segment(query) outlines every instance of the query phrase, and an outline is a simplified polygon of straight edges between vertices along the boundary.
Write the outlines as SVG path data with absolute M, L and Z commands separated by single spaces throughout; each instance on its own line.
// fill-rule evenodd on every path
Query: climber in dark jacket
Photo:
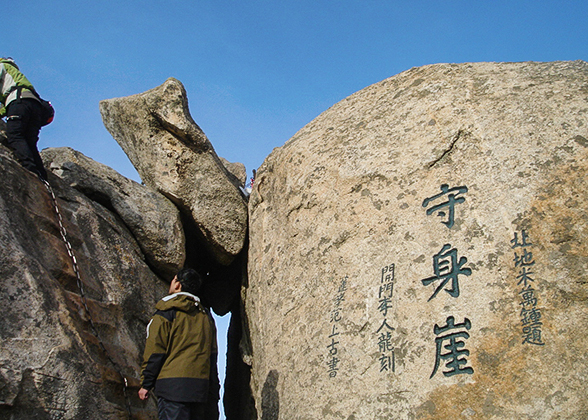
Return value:
M 40 130 L 43 124 L 43 110 L 40 100 L 36 94 L 33 86 L 21 72 L 15 62 L 9 58 L 0 58 L 0 101 L 2 105 L 0 109 L 0 117 L 7 116 L 7 136 L 9 145 L 14 151 L 17 158 L 23 166 L 46 180 L 47 174 L 37 148 Z
M 216 362 L 217 349 L 216 340 L 216 330 L 210 312 L 202 306 L 197 296 L 202 280 L 194 269 L 182 269 L 171 282 L 168 295 L 156 304 L 157 311 L 148 325 L 141 379 L 142 381 L 139 397 L 143 400 L 147 399 L 149 390 L 153 389 L 158 399 L 159 420 L 207 420 L 213 417 L 209 415 L 211 405 L 218 404 L 218 396 L 209 396 L 213 390 L 218 392 L 216 366 L 211 365 Z M 218 407 L 215 411 L 218 419 Z

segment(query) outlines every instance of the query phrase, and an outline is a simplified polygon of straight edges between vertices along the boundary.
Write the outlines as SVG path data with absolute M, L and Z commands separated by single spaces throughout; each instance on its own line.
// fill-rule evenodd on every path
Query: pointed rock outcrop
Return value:
M 219 263 L 229 264 L 244 247 L 247 229 L 247 203 L 239 188 L 239 180 L 225 168 L 206 136 L 190 116 L 186 93 L 183 86 L 178 80 L 170 78 L 163 85 L 141 94 L 101 101 L 100 110 L 105 126 L 129 157 L 145 184 L 157 190 L 173 201 L 196 227 L 204 242 Z

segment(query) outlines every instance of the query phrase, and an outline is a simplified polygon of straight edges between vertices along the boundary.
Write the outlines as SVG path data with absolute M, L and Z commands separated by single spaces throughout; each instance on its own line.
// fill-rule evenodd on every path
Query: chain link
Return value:
M 72 246 L 68 239 L 67 231 L 64 225 L 62 215 L 58 205 L 56 197 L 52 188 L 48 181 L 40 178 L 51 196 L 54 210 L 58 221 L 60 233 L 68 254 L 72 261 L 73 270 L 76 276 L 77 285 L 79 290 L 82 303 L 87 315 L 92 332 L 98 341 L 101 348 L 108 360 L 122 379 L 123 383 L 123 391 L 126 408 L 130 418 L 132 418 L 132 413 L 128 395 L 128 380 L 123 374 L 118 364 L 113 359 L 108 352 L 97 330 L 90 311 L 85 294 L 83 282 L 82 282 L 78 265 Z

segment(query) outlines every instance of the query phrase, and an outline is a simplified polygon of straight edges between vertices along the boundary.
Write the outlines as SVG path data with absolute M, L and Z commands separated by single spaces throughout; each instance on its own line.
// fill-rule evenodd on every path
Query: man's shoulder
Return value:
M 183 292 L 180 292 L 167 296 L 160 300 L 156 305 L 156 309 L 161 311 L 168 310 L 173 308 L 183 312 L 190 313 L 201 310 L 201 306 L 199 298 L 195 296 L 188 293 Z
M 156 316 L 158 315 L 164 318 L 168 321 L 172 323 L 175 318 L 177 313 L 177 308 L 170 308 L 168 309 L 157 309 L 154 315 Z

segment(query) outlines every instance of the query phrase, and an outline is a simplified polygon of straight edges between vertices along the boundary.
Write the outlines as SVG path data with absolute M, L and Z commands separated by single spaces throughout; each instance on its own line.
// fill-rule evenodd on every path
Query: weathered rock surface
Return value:
M 154 302 L 166 294 L 167 284 L 160 280 L 145 263 L 139 246 L 133 236 L 119 218 L 96 202 L 90 200 L 50 172 L 49 179 L 56 195 L 72 247 L 80 269 L 82 283 L 90 314 L 85 310 L 70 257 L 62 240 L 49 193 L 36 176 L 20 166 L 5 147 L 0 146 L 0 166 L 4 179 L 0 186 L 0 304 L 3 309 L 0 325 L 2 344 L 0 352 L 0 418 L 13 419 L 47 418 L 100 420 L 129 418 L 127 404 L 136 419 L 157 419 L 154 402 L 145 404 L 136 397 L 145 327 L 152 314 Z M 128 400 L 123 393 L 123 382 L 119 372 L 129 379 Z M 99 339 L 92 332 L 90 320 L 94 323 Z M 105 347 L 106 353 L 101 349 L 100 341 Z
M 223 264 L 229 264 L 244 247 L 247 228 L 247 204 L 238 188 L 239 182 L 223 165 L 206 136 L 190 116 L 186 93 L 180 82 L 170 78 L 163 85 L 141 94 L 101 101 L 100 110 L 105 126 L 129 157 L 145 184 L 154 188 L 173 201 L 185 214 L 189 215 L 216 259 Z
M 260 419 L 588 419 L 588 272 L 588 63 L 578 62 L 443 64 L 412 69 L 357 92 L 320 115 L 269 156 L 258 172 L 250 203 L 249 283 L 243 290 L 252 346 L 252 386 Z
M 6 123 L 2 120 L 0 118 L 0 144 L 7 146 L 6 129 Z
M 186 254 L 184 233 L 178 209 L 165 197 L 151 188 L 137 183 L 121 175 L 110 167 L 97 162 L 70 148 L 63 147 L 45 149 L 41 153 L 45 166 L 70 185 L 90 198 L 118 214 L 137 241 L 149 265 L 164 279 L 169 281 L 184 264 Z
M 237 181 L 239 186 L 245 186 L 247 179 L 247 174 L 245 165 L 239 162 L 231 162 L 226 159 L 220 156 L 219 158 L 223 165 L 227 170 Z

